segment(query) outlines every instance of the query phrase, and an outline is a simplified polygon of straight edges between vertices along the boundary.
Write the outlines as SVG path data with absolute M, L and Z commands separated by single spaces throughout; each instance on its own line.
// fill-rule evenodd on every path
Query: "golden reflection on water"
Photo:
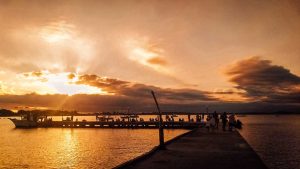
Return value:
M 55 159 L 56 158 L 56 154 L 58 154 L 59 158 L 59 162 L 61 165 L 72 166 L 76 166 L 78 163 L 78 152 L 77 150 L 79 149 L 78 144 L 78 140 L 76 134 L 74 134 L 73 130 L 66 130 L 62 129 L 62 138 L 57 143 L 53 142 L 51 143 L 54 143 L 50 146 L 50 150 L 54 151 L 52 154 L 55 156 L 51 158 Z
M 78 129 L 56 128 L 20 129 L 14 129 L 13 123 L 8 120 L 0 119 L 0 128 L 1 132 L 0 139 L 0 168 L 110 168 L 144 153 L 148 151 L 158 144 L 158 131 L 154 129 L 101 129 Z M 166 141 L 174 137 L 179 134 L 186 132 L 186 130 L 165 130 Z

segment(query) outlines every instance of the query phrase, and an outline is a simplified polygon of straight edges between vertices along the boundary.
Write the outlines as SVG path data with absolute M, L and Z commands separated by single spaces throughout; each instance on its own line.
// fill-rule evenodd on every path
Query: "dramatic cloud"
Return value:
M 181 104 L 184 111 L 191 107 L 198 109 L 200 105 L 219 102 L 221 104 L 261 101 L 271 104 L 288 103 L 299 103 L 300 47 L 300 22 L 299 3 L 290 0 L 284 1 L 239 0 L 219 1 L 203 0 L 199 1 L 191 0 L 176 1 L 172 0 L 138 0 L 84 1 L 80 0 L 64 1 L 28 1 L 24 0 L 12 1 L 0 1 L 0 94 L 2 98 L 0 105 L 17 104 L 39 106 L 74 106 L 73 109 L 87 110 L 101 110 L 119 107 L 141 107 L 153 104 L 149 90 L 155 90 L 159 100 L 170 109 L 177 110 Z M 227 73 L 230 78 L 230 83 L 220 72 L 220 68 L 225 67 L 230 63 L 243 58 L 243 56 L 262 54 L 269 56 L 267 60 L 253 58 L 242 61 L 233 66 Z M 270 60 L 287 67 L 272 65 Z
M 190 89 L 180 89 L 162 88 L 154 86 L 143 84 L 129 82 L 116 79 L 100 77 L 96 75 L 80 75 L 76 84 L 83 84 L 92 86 L 97 87 L 103 90 L 113 94 L 137 98 L 152 99 L 149 95 L 150 91 L 153 90 L 161 97 L 163 101 L 168 102 L 172 102 L 172 103 L 176 102 L 180 103 L 187 102 L 193 103 L 191 102 L 208 101 L 216 101 L 217 99 L 209 95 L 211 93 L 198 90 Z
M 144 111 L 149 106 L 149 102 L 148 104 L 142 100 L 127 97 L 119 96 L 95 95 L 79 94 L 70 96 L 66 95 L 57 94 L 51 95 L 28 94 L 24 95 L 0 95 L 0 106 L 7 108 L 14 109 L 39 108 L 62 109 L 74 110 L 83 111 L 116 111 L 125 110 L 129 108 L 129 107 L 135 110 L 143 109 Z
M 252 57 L 238 62 L 234 65 L 226 72 L 230 77 L 230 81 L 236 84 L 236 88 L 246 91 L 245 95 L 255 101 L 281 102 L 288 103 L 299 103 L 300 99 L 300 77 L 292 73 L 287 69 L 282 66 L 272 65 L 270 60 L 264 60 L 259 57 Z
M 156 111 L 155 103 L 154 103 L 153 99 L 149 100 L 138 98 L 124 96 L 106 95 L 93 95 L 79 94 L 70 96 L 66 95 L 58 95 L 60 94 L 50 95 L 27 94 L 25 95 L 0 95 L 0 105 L 2 108 L 17 109 L 30 109 L 45 108 L 56 109 L 99 112 L 104 111 L 119 111 L 127 112 L 129 108 L 131 112 L 136 112 L 140 111 L 147 112 L 151 112 Z M 169 112 L 205 112 L 207 107 L 208 107 L 210 111 L 216 111 L 220 112 L 224 111 L 231 112 L 260 112 L 264 113 L 269 112 L 278 112 L 282 111 L 297 112 L 299 109 L 299 105 L 290 105 L 267 103 L 252 103 L 222 102 L 206 102 L 204 103 L 162 103 L 160 104 L 162 111 Z M 151 98 L 151 94 L 149 93 L 148 97 Z M 161 100 L 161 97 L 158 98 Z
M 273 1 L 250 0 L 242 1 L 238 0 L 220 1 L 203 0 L 199 1 L 191 0 L 178 1 L 170 0 L 139 0 L 83 1 L 79 0 L 65 1 L 28 1 L 24 0 L 12 1 L 0 1 L 0 60 L 1 71 L 15 73 L 30 72 L 40 70 L 48 70 L 55 73 L 68 72 L 74 72 L 82 74 L 100 74 L 157 86 L 182 88 L 189 84 L 197 84 L 200 90 L 213 90 L 227 85 L 220 74 L 218 69 L 243 56 L 263 53 L 273 58 L 269 58 L 287 66 L 299 74 L 300 68 L 294 63 L 299 63 L 300 23 L 299 4 L 291 1 Z M 8 75 L 0 79 L 4 82 L 8 78 Z
M 210 104 L 219 101 L 219 100 L 211 95 L 214 93 L 186 88 L 179 89 L 169 88 L 163 88 L 151 85 L 144 84 L 121 80 L 113 78 L 102 77 L 94 74 L 90 75 L 89 74 L 83 75 L 72 73 L 64 73 L 58 74 L 47 71 L 39 71 L 35 72 L 22 73 L 23 77 L 33 84 L 37 83 L 42 86 L 49 86 L 49 91 L 53 90 L 57 90 L 59 94 L 52 93 L 52 94 L 41 95 L 40 93 L 18 95 L 10 94 L 0 95 L 0 106 L 16 109 L 27 107 L 49 108 L 62 109 L 74 109 L 82 111 L 108 111 L 125 110 L 130 107 L 132 110 L 141 111 L 155 111 L 155 108 L 152 96 L 150 91 L 153 90 L 156 94 L 159 101 L 165 111 L 172 111 L 183 110 L 188 107 L 192 106 L 194 111 L 200 104 Z M 87 94 L 89 88 L 93 88 L 94 93 Z M 82 95 L 80 91 L 83 91 Z
M 108 92 L 111 93 L 115 93 L 122 88 L 126 87 L 129 83 L 130 82 L 123 81 L 116 79 L 101 77 L 100 77 L 96 75 L 79 75 L 78 81 L 75 83 L 80 84 L 86 84 L 88 85 L 97 87 L 103 89 Z
M 135 111 L 156 111 L 156 107 L 149 89 L 143 87 L 138 89 L 131 88 L 132 91 L 136 90 L 137 92 L 129 96 L 123 95 L 105 95 L 77 94 L 72 96 L 59 94 L 49 95 L 30 94 L 22 95 L 0 95 L 0 106 L 7 108 L 14 109 L 39 108 L 62 109 L 74 110 L 83 111 L 127 111 L 130 107 L 130 110 Z M 192 94 L 187 91 L 174 92 L 166 91 L 163 93 L 156 93 L 161 106 L 163 111 L 192 111 L 202 108 L 206 105 L 214 102 L 203 102 L 199 101 L 203 98 L 197 94 Z M 190 99 L 194 97 L 199 99 L 198 102 L 186 102 L 185 98 L 186 99 Z M 172 101 L 165 101 L 169 96 Z M 133 96 L 133 95 L 143 94 L 138 96 Z M 177 101 L 173 99 L 182 99 Z M 166 96 L 167 98 L 163 98 Z

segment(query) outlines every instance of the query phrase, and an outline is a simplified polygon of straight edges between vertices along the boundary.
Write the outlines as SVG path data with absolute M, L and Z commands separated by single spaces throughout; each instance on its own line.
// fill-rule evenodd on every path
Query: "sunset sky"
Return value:
M 124 0 L 50 1 L 46 0 L 18 1 L 1 0 L 0 8 L 0 107 L 14 109 L 33 107 L 72 109 L 83 111 L 114 111 L 130 108 L 137 111 L 153 110 L 153 104 L 149 90 L 155 90 L 165 111 L 204 111 L 207 106 L 220 111 L 294 111 L 300 108 L 300 3 L 296 0 L 227 0 L 223 1 L 205 0 Z

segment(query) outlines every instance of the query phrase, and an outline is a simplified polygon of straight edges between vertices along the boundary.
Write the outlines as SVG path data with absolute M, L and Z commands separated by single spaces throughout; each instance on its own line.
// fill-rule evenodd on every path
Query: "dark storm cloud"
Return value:
M 236 88 L 241 89 L 246 91 L 245 95 L 250 98 L 257 99 L 264 101 L 275 102 L 292 103 L 296 103 L 300 101 L 300 88 L 299 90 L 300 82 L 300 77 L 292 73 L 287 69 L 282 66 L 272 65 L 270 60 L 264 60 L 259 57 L 251 57 L 251 58 L 240 61 L 237 63 L 226 72 L 230 77 L 230 81 L 236 84 Z
M 215 91 L 217 92 L 213 92 L 213 94 L 224 95 L 238 94 L 242 94 L 242 92 L 230 91 Z
M 156 110 L 155 104 L 153 100 L 149 100 L 132 97 L 124 96 L 91 95 L 83 94 L 79 94 L 71 96 L 58 94 L 52 95 L 27 94 L 25 95 L 0 95 L 0 105 L 2 104 L 11 105 L 11 107 L 3 107 L 5 108 L 16 109 L 14 108 L 32 107 L 30 108 L 39 107 L 47 107 L 51 109 L 58 109 L 84 111 L 91 111 L 95 112 L 102 111 L 126 111 L 129 109 L 134 112 L 141 111 L 151 112 Z M 162 111 L 169 112 L 205 112 L 207 107 L 209 107 L 211 111 L 215 111 L 220 112 L 224 111 L 231 112 L 246 112 L 250 113 L 257 112 L 277 112 L 282 111 L 297 112 L 299 109 L 299 105 L 293 104 L 278 104 L 259 102 L 246 103 L 234 102 L 213 102 L 207 103 L 162 103 L 160 104 Z M 149 92 L 149 98 L 151 95 Z
M 156 111 L 156 108 L 150 92 L 148 91 L 147 98 L 136 97 L 115 95 L 97 95 L 79 94 L 70 96 L 66 95 L 58 95 L 60 94 L 50 95 L 27 94 L 25 95 L 0 95 L 0 103 L 7 105 L 14 105 L 6 108 L 23 107 L 44 107 L 58 109 L 65 109 L 83 111 L 127 111 L 128 108 L 133 111 Z M 195 110 L 199 107 L 199 103 L 188 103 L 180 102 L 182 103 L 174 102 L 164 103 L 161 96 L 158 96 L 158 99 L 164 111 L 176 111 L 183 110 L 188 111 Z
M 148 99 L 152 97 L 149 96 L 150 91 L 153 90 L 165 101 L 178 101 L 182 102 L 189 101 L 216 101 L 217 99 L 209 95 L 212 93 L 191 89 L 180 89 L 162 88 L 145 84 L 133 83 L 116 79 L 100 77 L 96 75 L 81 75 L 76 83 L 79 84 L 84 84 L 100 88 L 105 91 L 118 95 L 132 97 Z
M 111 78 L 101 77 L 97 75 L 78 75 L 71 73 L 67 75 L 69 79 L 73 80 L 77 79 L 76 84 L 82 84 L 96 87 L 109 93 L 108 95 L 90 94 L 78 94 L 70 96 L 61 94 L 43 95 L 32 93 L 33 94 L 17 95 L 0 95 L 0 106 L 12 108 L 21 106 L 22 107 L 44 107 L 60 109 L 68 109 L 82 111 L 110 111 L 125 110 L 129 108 L 136 111 L 155 111 L 155 106 L 150 90 L 155 91 L 157 97 L 162 107 L 164 107 L 165 111 L 172 111 L 187 109 L 191 104 L 195 108 L 199 104 L 204 104 L 218 101 L 218 99 L 210 95 L 213 93 L 192 89 L 181 89 L 163 88 L 155 86 L 137 83 Z M 26 73 L 23 75 L 27 77 L 42 78 L 43 76 L 43 72 L 39 71 Z
M 58 106 L 61 102 L 67 99 L 67 95 L 58 95 L 60 94 L 54 95 L 40 95 L 32 93 L 33 94 L 17 95 L 0 95 L 0 103 L 4 104 L 7 103 L 19 105 L 38 106 L 44 107 L 42 106 L 49 107 L 54 107 Z
M 142 100 L 127 97 L 119 96 L 96 95 L 92 95 L 80 94 L 71 96 L 58 94 L 50 95 L 28 94 L 25 95 L 0 95 L 0 102 L 2 105 L 13 105 L 7 108 L 12 108 L 21 106 L 24 107 L 45 107 L 57 109 L 65 109 L 83 111 L 112 111 L 124 109 L 131 107 L 137 108 L 143 105 L 147 108 L 147 103 Z
M 239 62 L 227 72 L 232 76 L 231 81 L 237 84 L 236 88 L 245 90 L 245 92 L 239 92 L 232 90 L 209 92 L 192 89 L 180 89 L 162 88 L 150 85 L 136 83 L 110 78 L 101 77 L 96 75 L 85 75 L 77 76 L 78 79 L 77 84 L 83 84 L 97 87 L 109 92 L 114 95 L 102 95 L 78 94 L 70 96 L 58 94 L 50 95 L 29 94 L 23 95 L 0 95 L 0 106 L 6 105 L 10 105 L 26 107 L 45 107 L 59 109 L 64 109 L 82 111 L 126 111 L 129 107 L 131 111 L 156 111 L 154 102 L 150 93 L 151 89 L 155 91 L 163 111 L 177 111 L 204 112 L 208 106 L 211 110 L 235 112 L 263 112 L 286 111 L 296 112 L 299 108 L 299 104 L 293 104 L 298 100 L 300 95 L 299 90 L 295 86 L 299 85 L 296 75 L 291 74 L 288 70 L 282 67 L 271 65 L 270 61 L 262 60 L 259 58 L 250 58 Z M 246 94 L 246 97 L 251 97 L 254 101 L 249 103 L 233 102 L 226 102 L 210 96 L 216 94 L 224 94 L 228 95 L 237 94 Z M 263 78 L 263 76 L 275 76 L 284 74 L 279 72 L 285 72 L 292 78 L 286 78 L 280 77 L 284 80 L 279 80 L 275 77 Z M 280 69 L 275 71 L 275 75 L 268 69 Z M 273 86 L 272 78 L 278 84 Z M 75 79 L 76 76 L 73 74 L 71 79 Z

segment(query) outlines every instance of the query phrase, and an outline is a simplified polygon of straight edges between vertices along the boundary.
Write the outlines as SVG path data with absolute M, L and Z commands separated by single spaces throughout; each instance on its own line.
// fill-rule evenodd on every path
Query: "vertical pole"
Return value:
M 162 125 L 163 121 L 162 116 L 159 106 L 159 105 L 156 98 L 154 91 L 151 91 L 153 97 L 156 104 L 157 110 L 158 110 L 159 118 L 159 143 L 160 143 L 159 145 L 160 149 L 165 149 L 164 140 L 163 123 Z

